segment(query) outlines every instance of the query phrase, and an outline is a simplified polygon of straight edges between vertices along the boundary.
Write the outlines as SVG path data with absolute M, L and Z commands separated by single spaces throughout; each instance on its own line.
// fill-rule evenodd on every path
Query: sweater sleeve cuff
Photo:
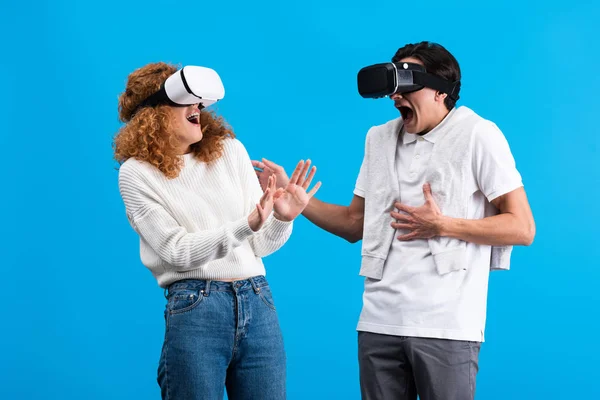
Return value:
M 269 236 L 275 239 L 279 238 L 284 237 L 289 230 L 292 229 L 293 221 L 283 221 L 279 220 L 273 216 L 268 227 L 269 231 Z
M 381 280 L 382 278 L 385 261 L 385 259 L 374 257 L 369 255 L 363 254 L 362 259 L 360 271 L 359 275 L 369 278 L 377 280 Z
M 248 218 L 245 217 L 229 224 L 229 227 L 233 233 L 234 238 L 238 241 L 241 242 L 247 238 L 255 233 L 249 226 Z

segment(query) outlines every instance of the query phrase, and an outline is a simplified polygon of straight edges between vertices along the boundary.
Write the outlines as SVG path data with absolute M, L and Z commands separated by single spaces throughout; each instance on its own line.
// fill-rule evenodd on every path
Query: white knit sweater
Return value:
M 292 223 L 277 220 L 272 215 L 258 232 L 253 232 L 248 223 L 248 217 L 262 196 L 262 192 L 245 147 L 236 139 L 225 139 L 224 144 L 224 155 L 212 164 L 197 161 L 191 153 L 183 156 L 185 164 L 177 178 L 169 179 L 152 165 L 132 158 L 123 163 L 119 172 L 119 189 L 124 202 L 128 219 L 134 230 L 139 234 L 141 261 L 152 273 L 161 287 L 166 287 L 173 282 L 183 279 L 202 279 L 219 280 L 264 275 L 265 269 L 261 259 L 279 249 L 291 235 Z

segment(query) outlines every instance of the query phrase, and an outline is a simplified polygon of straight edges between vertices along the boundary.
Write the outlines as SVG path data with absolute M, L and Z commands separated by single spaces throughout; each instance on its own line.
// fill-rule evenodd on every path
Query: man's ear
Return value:
M 437 92 L 436 93 L 436 100 L 444 101 L 447 96 L 447 94 L 439 91 Z

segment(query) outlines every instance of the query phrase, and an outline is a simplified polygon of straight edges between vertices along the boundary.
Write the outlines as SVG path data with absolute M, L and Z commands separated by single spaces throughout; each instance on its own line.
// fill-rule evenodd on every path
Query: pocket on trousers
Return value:
M 189 311 L 195 308 L 202 301 L 204 297 L 202 293 L 198 290 L 190 289 L 182 289 L 176 290 L 173 293 L 169 294 L 167 305 L 167 309 L 168 313 L 172 315 L 181 313 Z
M 473 341 L 460 341 L 463 343 L 463 347 L 465 348 L 472 349 L 477 349 L 481 346 L 481 342 Z
M 271 291 L 269 287 L 265 286 L 260 288 L 259 296 L 266 305 L 273 310 L 277 310 L 276 309 Z

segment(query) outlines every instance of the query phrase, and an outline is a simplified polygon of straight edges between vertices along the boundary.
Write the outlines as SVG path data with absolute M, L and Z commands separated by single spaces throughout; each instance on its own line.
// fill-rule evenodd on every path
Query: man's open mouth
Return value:
M 398 106 L 397 108 L 400 112 L 404 123 L 408 123 L 412 120 L 414 116 L 414 112 L 410 107 L 406 106 Z

